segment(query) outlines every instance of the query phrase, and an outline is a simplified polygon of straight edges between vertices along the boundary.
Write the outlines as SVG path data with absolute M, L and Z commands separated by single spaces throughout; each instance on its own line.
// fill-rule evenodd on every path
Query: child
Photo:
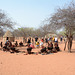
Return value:
M 15 46 L 17 47 L 18 44 L 16 40 Z
M 40 52 L 39 53 L 47 54 L 46 47 L 42 46 L 42 48 Z
M 36 42 L 36 47 L 39 48 L 39 42 Z
M 19 52 L 18 49 L 15 48 L 13 44 L 10 48 L 12 52 L 10 53 L 14 52 L 18 53 Z
M 34 43 L 31 43 L 30 47 L 35 48 L 34 45 Z
M 24 46 L 22 42 L 22 40 L 19 44 L 20 46 Z
M 29 44 L 28 46 L 27 51 L 28 54 L 31 54 L 32 48 L 32 46 L 31 48 Z
M 51 51 L 52 53 L 53 45 L 51 41 L 50 44 L 48 42 L 48 51 Z
M 59 47 L 57 42 L 53 45 L 55 46 L 55 50 L 60 51 Z
M 43 42 L 41 40 L 40 44 L 41 48 L 43 46 Z
M 10 51 L 10 50 L 6 44 L 4 45 L 2 50 L 8 52 L 6 51 Z

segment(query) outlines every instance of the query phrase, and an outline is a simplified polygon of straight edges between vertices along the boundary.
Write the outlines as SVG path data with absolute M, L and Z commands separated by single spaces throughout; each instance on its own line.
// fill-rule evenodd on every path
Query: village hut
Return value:
M 49 33 L 46 35 L 44 36 L 47 37 L 56 37 L 57 35 L 53 33 L 49 32 L 51 33 Z
M 4 35 L 3 37 L 3 41 L 4 43 L 7 39 L 12 42 L 14 41 L 14 37 L 12 33 L 8 30 Z

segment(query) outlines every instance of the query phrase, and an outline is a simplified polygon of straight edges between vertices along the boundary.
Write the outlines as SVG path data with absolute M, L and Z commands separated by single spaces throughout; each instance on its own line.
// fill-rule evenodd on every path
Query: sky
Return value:
M 0 9 L 2 9 L 6 14 L 7 12 L 7 16 L 11 18 L 13 22 L 14 21 L 17 23 L 15 27 L 15 28 L 22 27 L 32 27 L 37 28 L 41 25 L 43 21 L 52 15 L 58 7 L 65 7 L 63 6 L 71 2 L 73 0 L 0 0 Z

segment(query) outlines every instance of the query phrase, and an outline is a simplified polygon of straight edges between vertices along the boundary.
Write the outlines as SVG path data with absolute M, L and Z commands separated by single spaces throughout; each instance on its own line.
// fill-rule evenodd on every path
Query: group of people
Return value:
M 14 48 L 18 46 L 17 40 L 13 46 L 12 42 L 7 39 L 4 45 L 3 45 L 2 41 L 0 44 L 3 51 L 12 53 L 17 52 L 15 53 L 19 52 L 19 49 Z M 21 41 L 20 43 L 18 44 L 22 46 L 23 45 Z
M 36 54 L 41 53 L 41 54 L 49 54 L 49 53 L 57 52 L 57 51 L 60 51 L 60 49 L 58 45 L 58 40 L 55 40 L 54 36 L 53 38 L 43 38 L 43 37 L 40 39 L 40 41 L 39 41 L 39 38 L 36 36 L 34 40 L 33 38 L 31 39 L 31 38 L 28 38 L 27 42 L 25 42 L 25 46 L 22 41 L 21 42 L 19 42 L 19 45 L 17 41 L 14 43 L 14 45 L 12 45 L 12 42 L 8 40 L 6 40 L 5 44 L 4 44 L 4 46 L 2 46 L 2 42 L 1 42 L 1 46 L 3 51 L 6 51 L 6 52 L 9 51 L 9 52 L 19 52 L 19 50 L 14 47 L 17 47 L 20 46 L 21 47 L 21 46 L 27 47 L 27 51 L 26 54 L 31 54 L 35 52 L 32 52 L 32 49 L 34 49 L 34 48 L 38 48 L 38 49 L 41 48 L 39 52 L 36 52 Z M 54 40 L 53 39 L 54 39 Z M 54 40 L 55 40 L 55 41 Z
M 52 37 L 49 41 L 48 39 L 50 38 L 44 38 L 42 37 L 39 43 L 38 37 L 35 38 L 35 39 L 35 43 L 33 40 L 31 43 L 31 38 L 29 38 L 27 44 L 28 48 L 27 49 L 27 53 L 29 54 L 33 53 L 32 52 L 31 53 L 32 49 L 36 47 L 37 48 L 41 47 L 41 50 L 35 54 L 41 53 L 46 54 L 47 54 L 55 52 L 60 51 L 60 49 L 58 45 L 58 40 L 55 40 L 55 38 L 52 42 Z M 34 47 L 34 45 L 35 45 L 35 46 Z
M 3 51 L 12 53 L 17 52 L 19 52 L 18 49 L 15 48 L 15 45 L 12 45 L 11 41 L 9 41 L 7 40 L 2 48 Z

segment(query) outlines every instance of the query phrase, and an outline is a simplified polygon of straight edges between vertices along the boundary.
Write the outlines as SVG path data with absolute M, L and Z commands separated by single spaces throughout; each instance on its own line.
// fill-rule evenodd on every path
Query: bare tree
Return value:
M 53 16 L 49 19 L 50 25 L 52 25 L 52 29 L 53 28 L 57 29 L 64 28 L 66 32 L 65 34 L 68 40 L 67 39 L 68 43 L 68 49 L 70 53 L 71 51 L 72 43 L 74 31 L 75 31 L 75 6 L 74 2 L 71 2 L 71 4 L 65 8 L 61 8 L 57 9 L 57 12 L 53 14 L 55 15 L 51 15 Z
M 12 22 L 10 18 L 8 18 L 6 14 L 0 9 L 0 31 L 2 34 L 2 31 L 8 29 L 13 28 L 14 24 L 14 22 Z

